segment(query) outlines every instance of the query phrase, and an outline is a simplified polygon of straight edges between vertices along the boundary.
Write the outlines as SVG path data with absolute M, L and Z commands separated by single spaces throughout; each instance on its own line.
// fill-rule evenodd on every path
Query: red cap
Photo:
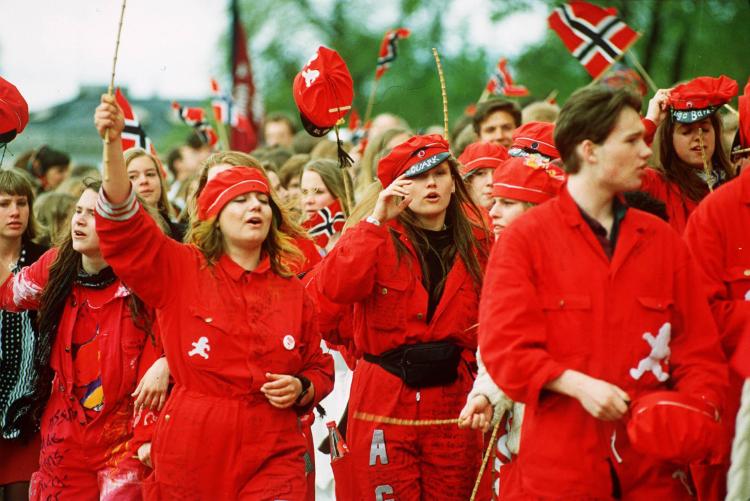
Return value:
M 383 187 L 387 187 L 398 177 L 404 173 L 407 177 L 415 177 L 435 167 L 450 157 L 449 144 L 441 135 L 434 134 L 432 135 L 420 135 L 414 136 L 393 148 L 391 152 L 379 161 L 377 169 L 377 175 Z
M 511 150 L 518 149 L 536 152 L 541 154 L 551 159 L 561 158 L 559 152 L 556 148 L 554 141 L 554 123 L 533 121 L 523 124 L 515 130 L 512 137 L 513 141 L 510 152 L 511 156 L 526 156 L 520 152 Z
M 476 170 L 489 168 L 494 170 L 504 161 L 509 158 L 506 148 L 496 143 L 490 142 L 476 142 L 467 146 L 459 157 L 458 160 L 461 165 L 461 174 L 464 179 Z
M 702 120 L 714 113 L 717 109 L 731 100 L 738 92 L 738 85 L 736 81 L 723 75 L 717 78 L 709 77 L 698 77 L 687 83 L 676 86 L 669 94 L 669 104 L 674 120 L 681 123 L 694 123 Z
M 254 167 L 237 166 L 221 172 L 208 182 L 201 193 L 197 201 L 198 209 L 198 219 L 203 220 L 218 215 L 227 203 L 238 196 L 249 192 L 270 193 L 269 182 L 261 170 Z
M 23 131 L 29 119 L 28 104 L 15 86 L 0 76 L 0 142 L 8 142 Z
M 537 204 L 541 203 L 557 195 L 563 183 L 564 179 L 556 169 L 550 168 L 548 164 L 539 162 L 533 157 L 526 158 L 512 157 L 495 170 L 493 177 L 493 196 Z
M 345 62 L 336 51 L 320 46 L 313 56 L 296 76 L 293 85 L 293 94 L 303 125 L 309 134 L 318 137 L 323 136 L 329 132 L 340 118 L 344 117 L 351 108 L 354 95 L 352 78 Z
M 716 409 L 704 400 L 674 391 L 662 391 L 647 394 L 637 399 L 631 406 L 631 417 L 627 425 L 627 433 L 633 448 L 642 453 L 662 459 L 683 462 L 699 461 L 718 454 L 716 446 L 722 442 L 722 432 Z
M 738 101 L 739 123 L 739 136 L 741 147 L 746 148 L 750 147 L 750 77 L 744 89 L 744 93 L 740 96 Z

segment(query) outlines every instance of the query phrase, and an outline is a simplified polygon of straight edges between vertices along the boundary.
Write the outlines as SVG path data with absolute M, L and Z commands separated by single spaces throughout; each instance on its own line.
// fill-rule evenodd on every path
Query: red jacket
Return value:
M 208 266 L 198 247 L 178 243 L 163 234 L 141 207 L 137 205 L 128 219 L 116 221 L 102 215 L 109 212 L 101 195 L 95 219 L 102 253 L 118 275 L 150 306 L 156 308 L 166 354 L 174 382 L 189 391 L 226 398 L 245 397 L 261 397 L 260 388 L 266 381 L 265 373 L 304 375 L 314 384 L 316 403 L 330 392 L 333 384 L 333 365 L 331 357 L 322 353 L 314 308 L 297 277 L 283 278 L 272 271 L 268 257 L 263 258 L 255 270 L 249 273 L 224 254 L 214 266 Z
M 413 247 L 398 224 L 393 222 L 379 226 L 366 222 L 361 222 L 343 234 L 337 244 L 319 266 L 317 282 L 320 292 L 333 302 L 348 304 L 354 303 L 354 343 L 358 351 L 376 355 L 405 344 L 450 340 L 473 352 L 476 348 L 476 325 L 479 292 L 459 255 L 447 275 L 443 293 L 429 325 L 425 321 L 429 295 L 422 285 L 422 273 Z M 401 241 L 410 251 L 399 260 L 389 229 L 393 228 Z
M 728 376 L 714 324 L 686 246 L 664 222 L 641 211 L 629 208 L 622 222 L 613 258 L 609 260 L 565 187 L 557 197 L 530 210 L 507 229 L 493 248 L 484 284 L 480 312 L 479 345 L 485 365 L 498 386 L 514 400 L 527 404 L 518 459 L 525 493 L 543 496 L 598 496 L 608 499 L 612 491 L 607 456 L 616 464 L 611 441 L 615 435 L 614 449 L 628 449 L 623 422 L 610 423 L 592 418 L 575 399 L 542 388 L 569 368 L 620 386 L 633 400 L 643 393 L 669 388 L 705 398 L 719 408 Z M 658 365 L 670 378 L 661 383 L 653 370 L 637 371 L 653 351 L 644 333 L 656 335 L 671 325 L 670 355 Z
M 99 327 L 102 333 L 99 337 L 101 360 L 101 373 L 104 403 L 101 413 L 89 426 L 93 427 L 107 419 L 110 410 L 118 411 L 123 401 L 133 401 L 131 395 L 144 373 L 162 354 L 161 348 L 150 341 L 146 333 L 132 323 L 128 302 L 131 293 L 118 279 L 112 289 L 115 293 L 102 307 L 106 308 L 101 317 L 107 321 Z M 74 329 L 79 308 L 87 299 L 88 289 L 74 284 L 61 316 L 56 337 L 50 355 L 50 365 L 55 373 L 51 398 L 58 398 L 66 403 L 82 417 L 84 411 L 74 394 L 74 367 L 71 347 Z M 39 308 L 41 294 L 48 281 L 50 267 L 57 255 L 57 249 L 50 249 L 37 261 L 6 280 L 0 288 L 0 306 L 5 310 L 16 311 Z M 141 444 L 151 440 L 154 420 L 139 420 L 134 429 L 120 430 L 120 437 L 111 442 L 121 444 L 129 440 L 128 446 L 132 453 Z M 136 439 L 130 440 L 134 432 Z
M 677 185 L 667 180 L 662 173 L 651 168 L 647 168 L 644 174 L 640 190 L 665 203 L 670 225 L 680 234 L 684 233 L 688 218 L 694 209 L 698 206 L 698 202 L 696 202 L 684 195 L 682 193 Z

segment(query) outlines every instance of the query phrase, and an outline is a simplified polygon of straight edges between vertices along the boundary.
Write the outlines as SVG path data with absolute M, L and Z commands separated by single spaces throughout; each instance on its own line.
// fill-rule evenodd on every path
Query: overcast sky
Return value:
M 108 85 L 121 3 L 117 0 L 0 0 L 2 15 L 0 22 L 0 75 L 16 85 L 28 101 L 31 110 L 36 111 L 73 98 L 81 85 L 91 84 Z M 128 87 L 132 96 L 141 97 L 159 95 L 169 99 L 204 98 L 209 94 L 209 77 L 223 73 L 226 57 L 219 53 L 219 40 L 228 27 L 227 0 L 128 0 L 116 74 L 116 84 Z M 527 44 L 541 39 L 546 29 L 546 12 L 541 10 L 515 15 L 493 27 L 488 19 L 488 0 L 457 0 L 446 17 L 447 28 L 469 22 L 471 42 L 486 47 L 492 56 L 513 56 Z

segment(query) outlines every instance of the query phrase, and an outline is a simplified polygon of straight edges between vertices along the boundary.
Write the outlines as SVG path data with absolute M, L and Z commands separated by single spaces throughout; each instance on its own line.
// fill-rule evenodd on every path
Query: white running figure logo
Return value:
M 203 336 L 196 342 L 191 343 L 194 348 L 187 353 L 191 357 L 197 355 L 201 356 L 205 359 L 209 359 L 209 355 L 205 352 L 210 351 L 209 341 L 207 337 Z
M 317 70 L 311 69 L 307 69 L 302 72 L 302 75 L 305 81 L 306 88 L 309 88 L 314 81 L 320 76 L 320 72 Z
M 637 367 L 629 369 L 630 374 L 635 380 L 639 380 L 642 375 L 647 372 L 651 371 L 658 381 L 664 382 L 669 378 L 669 374 L 664 372 L 660 362 L 668 357 L 671 353 L 669 346 L 671 338 L 671 323 L 665 322 L 658 331 L 658 335 L 655 337 L 649 332 L 644 333 L 642 337 L 651 347 L 651 353 L 646 357 L 640 360 Z

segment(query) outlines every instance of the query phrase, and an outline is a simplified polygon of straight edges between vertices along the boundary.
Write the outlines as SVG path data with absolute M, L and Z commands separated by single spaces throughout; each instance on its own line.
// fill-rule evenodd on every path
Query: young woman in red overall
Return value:
M 106 151 L 110 170 L 99 197 L 96 216 L 104 256 L 148 305 L 155 306 L 168 361 L 175 385 L 156 427 L 152 451 L 154 472 L 144 484 L 146 499 L 269 499 L 304 500 L 306 488 L 304 455 L 307 447 L 297 419 L 331 390 L 333 367 L 330 357 L 322 353 L 313 307 L 289 263 L 302 256 L 284 231 L 288 217 L 271 194 L 268 180 L 258 168 L 238 166 L 222 171 L 207 183 L 198 200 L 198 224 L 192 226 L 188 244 L 177 243 L 161 233 L 134 197 L 123 162 L 121 136 L 124 125 L 122 114 L 113 99 L 103 96 L 94 118 L 101 135 L 109 131 L 110 141 Z
M 447 419 L 457 416 L 472 385 L 479 292 L 487 241 L 486 232 L 475 231 L 463 209 L 471 206 L 477 221 L 482 219 L 477 208 L 470 200 L 446 141 L 439 135 L 415 136 L 398 146 L 378 164 L 378 176 L 384 188 L 370 217 L 348 230 L 321 264 L 317 284 L 321 293 L 336 303 L 354 303 L 354 345 L 364 355 L 355 368 L 349 404 L 349 421 L 346 440 L 351 451 L 353 499 L 405 500 L 468 499 L 481 461 L 481 433 L 476 430 L 460 430 L 454 426 L 411 427 L 361 420 L 359 412 L 401 419 Z
M 154 417 L 139 420 L 137 430 L 133 430 L 134 400 L 132 396 L 139 378 L 160 356 L 147 310 L 114 273 L 102 257 L 93 215 L 99 186 L 95 181 L 87 185 L 76 206 L 70 233 L 60 247 L 48 251 L 38 261 L 6 279 L 0 289 L 0 307 L 8 311 L 39 310 L 39 341 L 34 356 L 34 366 L 40 377 L 30 404 L 29 419 L 41 420 L 42 445 L 39 469 L 31 478 L 30 500 L 63 499 L 141 500 L 141 479 L 147 471 L 134 455 L 139 450 L 147 450 Z

